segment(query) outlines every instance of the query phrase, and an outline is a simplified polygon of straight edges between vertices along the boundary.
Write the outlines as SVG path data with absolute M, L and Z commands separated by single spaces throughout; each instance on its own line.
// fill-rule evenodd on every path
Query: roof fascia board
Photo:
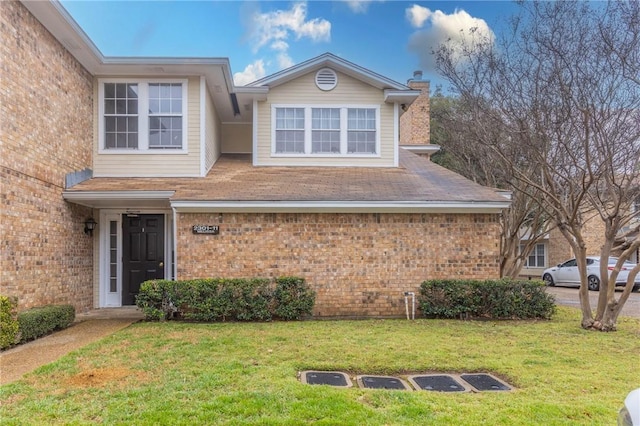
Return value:
M 104 56 L 88 36 L 60 3 L 58 0 L 49 0 L 45 1 L 31 0 L 29 1 L 21 0 L 22 3 L 49 31 L 89 72 L 93 74 L 98 66 L 104 62 Z
M 285 202 L 263 201 L 252 202 L 248 201 L 172 201 L 170 206 L 178 212 L 184 213 L 223 212 L 240 212 L 271 213 L 275 212 L 290 213 L 300 212 L 323 213 L 479 213 L 498 214 L 509 207 L 510 202 L 314 202 L 297 201 Z
M 249 84 L 250 87 L 261 86 L 275 86 L 283 84 L 315 69 L 325 66 L 331 66 L 344 73 L 380 89 L 386 89 L 390 88 L 401 91 L 410 89 L 406 86 L 365 68 L 329 53 L 326 53 L 281 71 L 275 73 Z

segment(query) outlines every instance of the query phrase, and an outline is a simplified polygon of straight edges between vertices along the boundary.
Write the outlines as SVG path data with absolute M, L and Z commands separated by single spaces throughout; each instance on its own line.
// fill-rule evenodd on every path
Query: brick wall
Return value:
M 416 291 L 423 280 L 433 278 L 494 278 L 499 276 L 499 225 L 497 215 L 425 214 L 226 214 L 179 214 L 177 222 L 178 244 L 178 279 L 209 277 L 271 277 L 293 275 L 304 277 L 318 293 L 314 315 L 321 317 L 404 316 L 404 291 Z M 195 235 L 190 231 L 193 224 L 220 225 L 220 235 Z
M 51 303 L 72 303 L 79 312 L 92 308 L 92 239 L 83 233 L 84 221 L 92 214 L 89 209 L 67 203 L 62 198 L 65 174 L 91 166 L 93 81 L 91 76 L 47 31 L 19 2 L 0 2 L 0 28 L 2 39 L 0 50 L 2 81 L 0 88 L 0 126 L 2 130 L 0 162 L 1 194 L 1 227 L 0 294 L 18 297 L 20 310 Z
M 419 80 L 409 80 L 408 85 L 412 89 L 421 91 L 421 93 L 400 117 L 400 145 L 421 145 L 430 144 L 430 106 L 429 89 L 430 85 L 429 81 Z

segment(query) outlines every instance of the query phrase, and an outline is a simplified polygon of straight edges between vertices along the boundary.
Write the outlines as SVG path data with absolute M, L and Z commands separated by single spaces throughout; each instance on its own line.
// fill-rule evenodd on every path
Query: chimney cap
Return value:
M 413 80 L 422 80 L 423 73 L 422 70 L 415 70 L 413 73 Z

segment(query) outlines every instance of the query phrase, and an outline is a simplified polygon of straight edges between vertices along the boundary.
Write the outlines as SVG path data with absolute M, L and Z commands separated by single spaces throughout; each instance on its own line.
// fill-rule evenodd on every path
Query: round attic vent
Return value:
M 328 68 L 324 68 L 319 70 L 316 74 L 315 79 L 316 84 L 318 88 L 324 91 L 329 91 L 336 87 L 337 83 L 337 75 L 332 69 Z

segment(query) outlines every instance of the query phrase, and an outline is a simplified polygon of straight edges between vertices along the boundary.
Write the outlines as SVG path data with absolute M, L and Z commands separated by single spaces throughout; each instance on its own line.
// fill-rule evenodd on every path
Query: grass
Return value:
M 507 425 L 614 424 L 619 407 L 629 391 L 640 386 L 640 320 L 621 317 L 617 333 L 600 333 L 579 329 L 579 311 L 561 307 L 552 321 L 493 322 L 420 320 L 312 321 L 289 323 L 227 323 L 221 324 L 139 323 L 43 367 L 18 382 L 0 388 L 0 423 L 5 424 L 151 424 L 369 425 L 422 424 Z M 491 372 L 516 387 L 514 392 L 446 394 L 422 391 L 412 392 L 304 385 L 297 380 L 298 370 L 341 370 L 354 374 L 405 375 L 414 372 Z

